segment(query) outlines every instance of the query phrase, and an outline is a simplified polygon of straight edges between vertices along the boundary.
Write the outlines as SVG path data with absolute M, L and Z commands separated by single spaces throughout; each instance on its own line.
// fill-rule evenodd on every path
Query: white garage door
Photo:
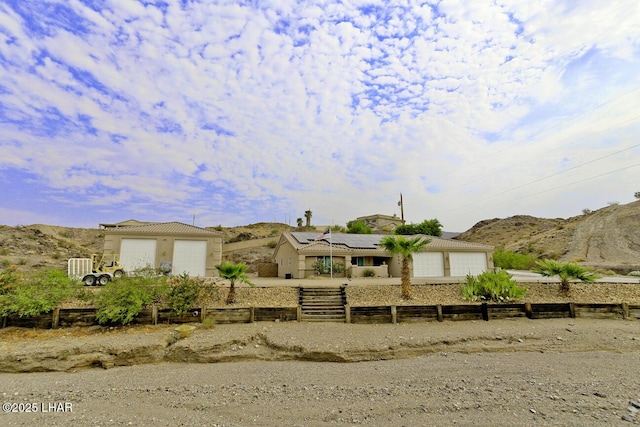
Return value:
M 467 274 L 476 275 L 481 274 L 487 270 L 486 254 L 482 252 L 474 252 L 464 253 L 452 252 L 450 255 L 451 276 L 466 276 Z
M 200 276 L 204 277 L 206 272 L 206 263 L 207 241 L 177 240 L 174 243 L 174 250 L 172 274 L 177 275 L 183 274 L 185 272 L 191 276 Z
M 130 272 L 140 268 L 151 266 L 152 268 L 156 267 L 155 263 L 156 255 L 156 239 L 125 239 L 123 238 L 121 242 L 120 256 L 120 260 L 126 271 Z
M 421 252 L 413 255 L 413 277 L 440 277 L 444 276 L 444 260 L 442 252 Z

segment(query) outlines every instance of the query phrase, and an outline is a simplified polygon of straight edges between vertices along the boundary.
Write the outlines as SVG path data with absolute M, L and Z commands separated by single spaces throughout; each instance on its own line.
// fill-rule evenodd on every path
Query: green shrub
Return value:
M 511 251 L 498 250 L 494 252 L 493 258 L 495 267 L 499 267 L 503 269 L 526 270 L 532 269 L 535 265 L 537 258 L 529 254 L 522 254 Z
M 277 241 L 271 241 L 269 242 L 268 242 L 265 246 L 272 249 L 276 247 L 277 245 Z
M 119 323 L 125 325 L 131 322 L 140 312 L 143 308 L 152 304 L 159 304 L 166 299 L 168 292 L 166 277 L 137 272 L 133 275 L 124 277 L 118 280 L 110 282 L 95 295 L 94 302 L 97 308 L 96 318 L 100 324 L 109 323 Z
M 640 271 L 632 271 L 628 273 L 628 276 L 636 277 L 640 277 Z
M 82 288 L 81 284 L 68 278 L 64 271 L 53 269 L 43 270 L 24 278 L 18 275 L 15 268 L 11 268 L 0 275 L 1 288 L 0 295 L 0 313 L 4 315 L 15 314 L 22 316 L 36 316 L 44 313 L 48 313 L 79 292 Z
M 366 277 L 374 277 L 376 273 L 375 272 L 373 269 L 365 269 L 363 272 L 363 276 Z
M 191 278 L 186 272 L 181 275 L 172 277 L 168 280 L 169 290 L 167 297 L 167 305 L 175 314 L 179 316 L 187 313 L 189 309 L 205 304 L 212 299 L 217 298 L 217 292 L 218 288 L 213 285 L 207 285 L 204 279 L 199 277 Z
M 214 318 L 212 317 L 207 317 L 203 320 L 202 325 L 202 327 L 205 329 L 211 329 L 215 328 L 216 324 L 216 322 Z
M 334 274 L 339 274 L 345 272 L 345 264 L 340 262 L 333 262 L 332 265 L 326 263 L 322 260 L 318 260 L 311 265 L 315 273 L 319 275 L 324 274 L 330 274 L 332 270 Z
M 518 286 L 516 281 L 505 270 L 485 272 L 477 276 L 467 275 L 466 281 L 461 284 L 463 297 L 467 300 L 472 301 L 489 301 L 504 302 L 516 300 L 523 298 L 526 293 L 526 288 Z

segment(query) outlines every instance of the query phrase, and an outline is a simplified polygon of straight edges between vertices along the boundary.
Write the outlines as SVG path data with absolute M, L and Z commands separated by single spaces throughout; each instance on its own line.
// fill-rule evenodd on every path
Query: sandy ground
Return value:
M 21 331 L 4 331 L 0 337 L 0 359 L 6 361 L 29 357 L 72 367 L 66 372 L 22 373 L 0 373 L 0 392 L 3 402 L 28 405 L 14 405 L 17 411 L 36 408 L 37 413 L 3 413 L 0 417 L 1 426 L 109 426 L 113 425 L 312 426 L 339 425 L 403 426 L 444 425 L 631 425 L 640 421 L 636 406 L 640 400 L 640 322 L 621 320 L 563 319 L 535 320 L 522 319 L 408 324 L 361 325 L 332 323 L 263 322 L 239 325 L 219 325 L 212 329 L 199 329 L 190 337 L 168 345 L 166 339 L 172 328 L 167 326 L 95 330 L 83 336 L 65 336 L 65 330 L 43 331 L 26 336 Z M 75 354 L 114 355 L 101 365 L 112 369 L 72 368 Z M 137 366 L 122 366 L 127 360 L 137 362 Z M 157 351 L 157 359 L 143 357 Z

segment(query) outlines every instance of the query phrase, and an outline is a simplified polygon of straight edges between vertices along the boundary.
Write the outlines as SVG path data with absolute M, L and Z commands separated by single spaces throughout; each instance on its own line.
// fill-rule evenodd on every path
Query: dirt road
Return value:
M 0 426 L 60 426 L 161 425 L 276 426 L 383 425 L 387 426 L 460 425 L 632 425 L 640 420 L 634 405 L 640 401 L 640 322 L 578 319 L 531 320 L 521 319 L 484 322 L 450 322 L 421 324 L 369 325 L 290 323 L 261 323 L 250 325 L 220 325 L 211 330 L 198 330 L 195 334 L 166 348 L 162 363 L 100 369 L 96 368 L 62 372 L 0 374 L 0 395 L 3 401 L 16 404 L 34 403 L 38 413 L 2 413 Z M 2 360 L 33 354 L 40 346 L 42 359 L 73 349 L 95 352 L 101 345 L 104 353 L 130 352 L 142 355 L 147 336 L 167 331 L 139 332 L 129 330 L 85 337 L 34 337 L 17 340 L 7 338 L 0 349 Z M 214 363 L 176 363 L 180 360 L 218 362 Z M 322 360 L 354 361 L 358 363 L 336 363 Z

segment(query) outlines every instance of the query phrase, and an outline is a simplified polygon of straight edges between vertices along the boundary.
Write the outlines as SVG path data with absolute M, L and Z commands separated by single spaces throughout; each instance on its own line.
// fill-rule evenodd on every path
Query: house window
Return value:
M 364 257 L 352 257 L 351 262 L 352 265 L 357 266 L 363 266 L 365 265 L 365 261 Z

